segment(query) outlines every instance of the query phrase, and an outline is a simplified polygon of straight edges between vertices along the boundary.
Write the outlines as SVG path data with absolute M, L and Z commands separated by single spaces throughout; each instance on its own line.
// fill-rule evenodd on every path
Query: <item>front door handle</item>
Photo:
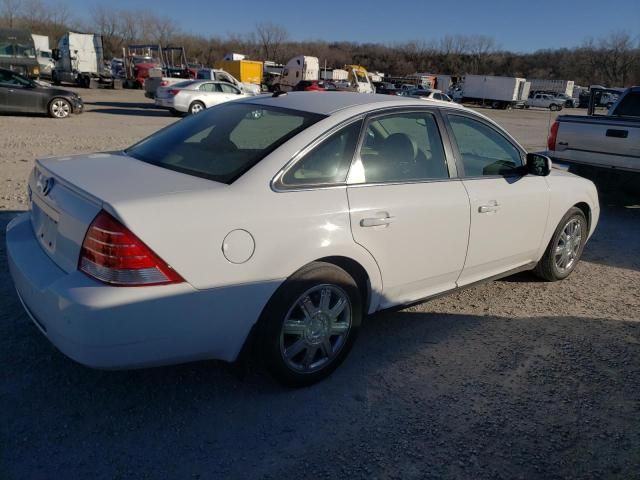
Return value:
M 498 210 L 500 206 L 497 201 L 492 201 L 488 203 L 489 204 L 479 206 L 478 208 L 478 212 L 481 213 L 487 213 L 494 212 Z
M 368 227 L 387 226 L 392 222 L 394 218 L 385 213 L 384 216 L 377 217 L 365 218 L 360 220 L 360 227 Z

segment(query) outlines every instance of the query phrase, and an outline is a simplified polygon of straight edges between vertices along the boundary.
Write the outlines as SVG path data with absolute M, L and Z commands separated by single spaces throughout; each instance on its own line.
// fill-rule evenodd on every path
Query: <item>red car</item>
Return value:
M 293 91 L 321 91 L 323 92 L 327 90 L 323 82 L 312 80 L 314 81 L 300 81 L 293 89 Z

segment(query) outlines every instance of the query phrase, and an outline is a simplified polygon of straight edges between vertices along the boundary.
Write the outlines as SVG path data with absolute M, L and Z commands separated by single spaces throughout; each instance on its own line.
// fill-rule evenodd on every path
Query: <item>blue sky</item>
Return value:
M 272 22 L 286 27 L 293 40 L 346 40 L 362 42 L 399 42 L 418 39 L 438 39 L 449 34 L 480 34 L 494 36 L 499 47 L 508 50 L 526 52 L 544 48 L 572 47 L 580 44 L 588 36 L 599 37 L 621 30 L 636 35 L 640 34 L 640 0 L 574 0 L 554 1 L 544 0 L 524 2 L 515 0 L 453 0 L 449 2 L 421 0 L 324 0 L 271 1 L 263 0 L 218 1 L 214 0 L 188 0 L 180 2 L 175 0 L 111 0 L 102 3 L 118 8 L 148 9 L 157 14 L 174 18 L 183 30 L 199 34 L 224 36 L 228 33 L 243 34 L 250 32 L 257 22 Z M 60 0 L 71 6 L 79 18 L 86 17 L 94 0 Z

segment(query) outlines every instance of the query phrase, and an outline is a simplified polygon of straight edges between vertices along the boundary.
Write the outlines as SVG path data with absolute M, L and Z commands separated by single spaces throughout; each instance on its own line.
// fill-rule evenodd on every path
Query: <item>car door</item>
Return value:
M 471 221 L 468 251 L 463 271 L 458 281 L 460 286 L 509 271 L 534 262 L 541 244 L 549 207 L 549 192 L 545 177 L 526 175 L 523 168 L 525 154 L 510 137 L 489 121 L 471 113 L 461 112 L 449 112 L 446 116 L 454 150 L 458 161 L 458 170 L 463 174 L 463 184 L 469 195 L 471 210 Z
M 40 98 L 36 90 L 28 80 L 12 72 L 0 72 L 0 83 L 1 87 L 0 100 L 2 102 L 3 110 L 9 112 L 37 112 L 40 110 L 39 105 Z
M 435 109 L 420 109 L 408 111 L 393 111 L 368 118 L 361 143 L 349 173 L 347 190 L 353 239 L 369 251 L 378 263 L 383 281 L 381 308 L 418 300 L 455 287 L 455 282 L 463 268 L 469 230 L 469 200 L 461 180 L 456 177 L 456 171 L 447 142 L 443 142 L 441 118 Z
M 197 96 L 198 100 L 202 101 L 205 105 L 208 108 L 218 103 L 217 98 L 220 94 L 220 90 L 217 83 L 213 82 L 202 83 L 198 88 L 198 92 Z

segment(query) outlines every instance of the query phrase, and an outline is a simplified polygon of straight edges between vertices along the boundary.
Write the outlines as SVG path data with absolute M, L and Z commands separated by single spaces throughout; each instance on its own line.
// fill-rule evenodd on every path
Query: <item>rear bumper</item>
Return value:
M 44 335 L 63 353 L 77 362 L 94 368 L 115 369 L 144 367 L 205 359 L 235 360 L 241 349 L 249 332 L 278 284 L 274 282 L 235 286 L 199 291 L 185 283 L 176 285 L 141 287 L 111 287 L 100 283 L 78 271 L 67 273 L 60 269 L 41 248 L 33 233 L 27 213 L 14 218 L 7 228 L 7 251 L 9 267 L 18 294 L 28 314 Z
M 174 108 L 174 103 L 173 99 L 159 98 L 155 98 L 155 104 L 157 107 L 166 108 Z

